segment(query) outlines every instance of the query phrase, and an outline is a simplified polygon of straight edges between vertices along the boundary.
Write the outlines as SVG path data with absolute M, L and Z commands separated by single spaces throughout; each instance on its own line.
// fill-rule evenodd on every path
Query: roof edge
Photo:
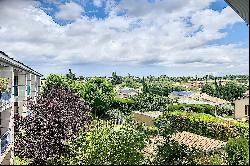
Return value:
M 17 65 L 15 66 L 19 65 L 18 67 L 22 68 L 24 70 L 28 71 L 41 77 L 43 77 L 43 76 L 42 74 L 38 72 L 26 65 L 19 61 L 15 60 L 15 59 L 10 57 L 4 52 L 0 50 L 0 56 L 1 54 L 5 57 L 2 57 L 7 59 L 5 60 L 7 60 L 13 65 Z

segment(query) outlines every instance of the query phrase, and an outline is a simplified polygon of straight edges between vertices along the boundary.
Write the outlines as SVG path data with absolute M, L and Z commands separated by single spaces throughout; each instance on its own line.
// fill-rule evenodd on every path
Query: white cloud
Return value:
M 56 13 L 55 16 L 57 18 L 65 20 L 75 20 L 79 18 L 81 18 L 81 13 L 84 12 L 83 8 L 79 5 L 73 2 L 68 2 L 70 3 L 67 3 L 59 5 L 59 12 Z
M 227 34 L 220 31 L 222 29 L 241 21 L 240 17 L 229 7 L 225 8 L 220 12 L 207 9 L 212 0 L 194 0 L 158 1 L 154 4 L 147 3 L 146 0 L 127 0 L 116 6 L 112 0 L 108 1 L 107 9 L 110 13 L 109 17 L 103 20 L 93 19 L 79 15 L 83 10 L 80 6 L 72 2 L 60 6 L 60 11 L 56 15 L 57 18 L 74 20 L 76 21 L 65 26 L 60 26 L 54 22 L 52 18 L 39 8 L 36 7 L 40 4 L 30 1 L 0 1 L 0 48 L 7 53 L 19 60 L 35 64 L 39 64 L 43 63 L 57 65 L 67 65 L 91 63 L 138 65 L 142 64 L 149 65 L 154 65 L 185 68 L 189 67 L 193 67 L 195 72 L 203 68 L 218 69 L 222 70 L 229 66 L 231 72 L 242 66 L 248 72 L 248 49 L 235 44 L 227 44 L 208 45 L 207 43 L 214 40 L 224 38 Z M 117 16 L 116 13 L 124 9 L 129 10 L 125 16 Z M 53 73 L 53 68 L 47 70 Z
M 103 1 L 105 0 L 93 0 L 93 4 L 98 7 L 102 7 Z

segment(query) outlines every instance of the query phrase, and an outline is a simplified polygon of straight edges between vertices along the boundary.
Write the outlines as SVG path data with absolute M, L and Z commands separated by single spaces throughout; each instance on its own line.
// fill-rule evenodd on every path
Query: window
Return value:
M 245 105 L 245 115 L 249 116 L 249 105 Z
M 28 97 L 30 94 L 31 89 L 30 88 L 31 81 L 29 80 L 27 80 L 27 86 L 26 89 Z
M 14 76 L 14 96 L 18 96 L 18 76 Z

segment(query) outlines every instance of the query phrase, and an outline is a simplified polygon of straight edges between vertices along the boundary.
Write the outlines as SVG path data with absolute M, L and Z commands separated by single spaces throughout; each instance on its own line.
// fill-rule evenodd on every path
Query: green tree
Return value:
M 206 84 L 202 87 L 201 91 L 204 93 L 208 93 L 206 94 L 213 96 L 215 95 L 215 91 L 216 91 L 214 86 L 211 84 Z
M 86 82 L 84 90 L 85 91 L 81 94 L 84 99 L 88 102 L 93 109 L 95 113 L 96 116 L 105 116 L 107 111 L 108 111 L 114 99 L 114 91 L 111 82 L 103 78 L 99 78 L 95 77 L 96 78 L 92 78 Z
M 121 76 L 117 76 L 116 72 L 112 72 L 112 80 L 111 81 L 113 85 L 121 84 L 122 82 L 122 77 Z
M 69 69 L 69 73 L 65 75 L 67 76 L 66 77 L 70 79 L 75 80 L 77 79 L 74 73 L 73 74 L 71 69 Z

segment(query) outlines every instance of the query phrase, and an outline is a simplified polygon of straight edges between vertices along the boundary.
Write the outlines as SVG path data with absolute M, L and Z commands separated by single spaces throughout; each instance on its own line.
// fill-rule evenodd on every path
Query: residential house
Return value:
M 8 87 L 5 91 L 1 92 L 0 105 L 1 129 L 1 135 L 0 158 L 0 165 L 8 165 L 13 164 L 13 158 L 14 128 L 14 113 L 24 116 L 27 114 L 27 109 L 25 105 L 26 100 L 30 97 L 35 98 L 40 91 L 40 79 L 42 75 L 29 67 L 18 61 L 11 58 L 7 55 L 4 52 L 0 51 L 0 78 L 8 78 Z
M 147 126 L 153 126 L 154 124 L 154 120 L 163 114 L 161 113 L 163 112 L 157 111 L 143 112 L 135 111 L 132 113 L 135 120 L 140 123 L 144 123 Z
M 118 96 L 119 96 L 123 98 L 127 98 L 132 96 L 137 95 L 140 93 L 141 93 L 141 89 L 127 88 L 121 88 L 123 89 L 118 89 Z
M 249 120 L 249 94 L 245 96 L 237 99 L 233 101 L 234 109 L 234 118 L 238 120 Z
M 188 81 L 188 82 L 184 84 L 184 86 L 191 89 L 196 88 L 200 88 L 205 85 L 205 81 L 201 81 L 195 80 L 193 81 Z
M 190 96 L 192 93 L 192 91 L 174 91 L 170 93 L 169 96 L 177 96 L 175 97 L 180 96 Z

